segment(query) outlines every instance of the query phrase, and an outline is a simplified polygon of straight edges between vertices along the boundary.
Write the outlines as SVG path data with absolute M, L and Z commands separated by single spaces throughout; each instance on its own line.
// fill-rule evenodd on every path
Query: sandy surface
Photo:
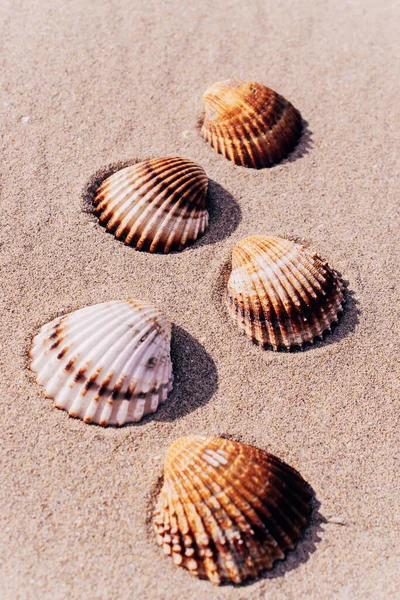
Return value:
M 395 280 L 398 221 L 395 210 L 399 195 L 399 43 L 399 5 L 388 0 L 324 1 L 159 1 L 1 0 L 0 17 L 1 70 L 0 103 L 2 143 L 1 185 L 1 376 L 0 599 L 202 599 L 395 598 L 400 585 L 399 554 L 399 492 L 396 456 L 399 434 L 395 352 L 398 335 Z M 173 566 L 156 545 L 148 522 L 166 448 L 175 438 L 191 432 L 226 435 L 268 449 L 298 469 L 316 491 L 313 522 L 297 549 L 262 578 L 245 586 L 216 588 Z M 54 316 L 92 303 L 130 297 L 152 301 L 162 308 L 176 326 L 173 345 L 177 382 L 169 403 L 139 425 L 105 430 L 70 419 L 45 398 L 27 368 L 26 352 L 32 335 Z M 263 352 L 235 330 L 226 317 L 220 298 L 221 274 L 235 242 L 250 233 L 269 233 L 303 238 L 335 267 L 348 283 L 348 304 L 342 323 L 326 341 L 303 353 Z M 211 228 L 198 245 L 180 254 L 155 256 L 128 249 L 98 226 L 93 216 L 83 210 L 82 191 L 93 174 L 111 163 L 179 153 L 200 163 L 212 180 Z M 212 82 L 233 76 L 257 80 L 281 92 L 300 110 L 309 127 L 298 150 L 280 166 L 259 172 L 234 166 L 206 145 L 195 130 L 203 90 Z

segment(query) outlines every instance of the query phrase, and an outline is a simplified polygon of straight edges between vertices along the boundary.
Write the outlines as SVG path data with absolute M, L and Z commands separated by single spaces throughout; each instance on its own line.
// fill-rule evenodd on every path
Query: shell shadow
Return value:
M 264 572 L 256 579 L 246 581 L 240 584 L 233 584 L 234 587 L 247 587 L 259 581 L 283 577 L 289 572 L 297 568 L 308 561 L 317 548 L 317 544 L 322 540 L 321 535 L 324 531 L 322 524 L 327 522 L 324 516 L 319 513 L 320 503 L 315 496 L 312 488 L 310 488 L 313 493 L 312 504 L 312 511 L 310 517 L 309 523 L 304 532 L 301 538 L 297 543 L 294 549 L 288 552 L 284 559 L 276 561 L 272 569 Z M 223 585 L 230 585 L 228 583 Z
M 209 226 L 203 235 L 191 246 L 184 250 L 185 251 L 197 248 L 203 246 L 216 243 L 223 240 L 231 235 L 236 229 L 241 221 L 242 217 L 240 206 L 232 195 L 222 186 L 213 180 L 209 179 L 207 198 L 208 209 L 209 213 Z
M 206 404 L 218 389 L 218 376 L 216 366 L 212 358 L 197 340 L 181 327 L 172 324 L 171 354 L 174 374 L 174 384 L 173 389 L 168 398 L 167 402 L 161 406 L 155 414 L 149 416 L 152 420 L 166 422 L 176 420 Z
M 209 223 L 208 227 L 202 236 L 192 244 L 187 246 L 182 252 L 189 251 L 198 247 L 219 242 L 232 234 L 236 229 L 241 221 L 242 216 L 240 206 L 232 195 L 224 188 L 212 179 L 209 179 L 207 195 L 207 205 L 209 213 Z M 120 169 L 136 164 L 149 158 L 142 159 L 134 159 L 127 161 L 114 162 L 96 171 L 90 178 L 84 187 L 81 194 L 81 212 L 93 215 L 93 221 L 99 222 L 93 213 L 94 207 L 94 201 L 99 187 L 102 182 Z M 175 254 L 179 252 L 173 251 L 168 254 Z
M 291 163 L 294 162 L 308 154 L 312 149 L 313 145 L 312 132 L 309 127 L 309 123 L 304 119 L 302 117 L 302 131 L 299 139 L 295 147 L 292 152 L 290 152 L 286 158 L 282 160 L 279 164 Z

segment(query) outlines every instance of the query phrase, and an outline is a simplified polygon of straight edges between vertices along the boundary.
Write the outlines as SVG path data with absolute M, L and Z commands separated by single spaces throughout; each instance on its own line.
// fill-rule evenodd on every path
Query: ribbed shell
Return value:
M 294 547 L 308 521 L 311 510 L 311 492 L 299 473 L 275 457 L 254 447 L 220 438 L 190 435 L 174 442 L 169 449 L 165 461 L 164 482 L 153 517 L 157 540 L 166 554 L 171 556 L 175 564 L 185 567 L 193 574 L 218 584 L 225 581 L 238 583 L 257 576 L 264 570 L 271 569 L 275 560 L 284 558 L 286 552 Z
M 203 136 L 215 150 L 238 165 L 256 168 L 270 167 L 285 158 L 294 148 L 301 134 L 302 124 L 300 113 L 284 98 L 272 90 L 258 83 L 230 80 L 213 84 L 203 95 L 205 110 L 204 119 L 201 131 Z
M 113 301 L 84 308 L 58 318 L 44 326 L 34 339 L 30 353 L 32 370 L 37 374 L 37 382 L 44 387 L 47 396 L 54 399 L 56 407 L 67 411 L 70 416 L 82 419 L 88 423 L 122 426 L 126 423 L 140 421 L 144 415 L 155 412 L 159 404 L 165 401 L 172 386 L 173 378 L 170 351 L 171 325 L 158 309 L 150 305 L 132 300 L 128 301 Z
M 206 202 L 208 179 L 203 169 L 189 160 L 177 157 L 170 157 L 145 161 L 120 170 L 105 180 L 99 188 L 94 203 L 95 207 L 94 211 L 102 225 L 118 239 L 140 250 L 166 253 L 173 250 L 180 250 L 192 243 L 203 233 L 208 224 L 208 214 Z
M 232 252 L 232 271 L 228 281 L 226 299 L 229 312 L 239 328 L 257 343 L 265 347 L 272 346 L 274 350 L 282 347 L 288 349 L 313 341 L 331 328 L 332 324 L 337 322 L 338 314 L 342 311 L 343 295 L 343 285 L 334 270 L 315 253 L 311 252 L 301 245 L 292 241 L 276 237 L 251 236 L 239 242 Z

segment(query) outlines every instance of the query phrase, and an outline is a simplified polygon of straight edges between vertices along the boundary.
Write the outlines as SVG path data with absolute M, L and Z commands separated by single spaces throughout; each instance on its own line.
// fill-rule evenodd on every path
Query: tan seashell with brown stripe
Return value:
M 144 161 L 121 170 L 108 177 L 101 185 L 94 200 L 94 212 L 99 218 L 100 223 L 119 240 L 140 250 L 165 253 L 175 250 L 181 250 L 186 246 L 195 242 L 205 230 L 208 224 L 207 196 L 208 178 L 203 169 L 191 161 L 180 157 L 169 157 Z
M 235 80 L 228 80 L 213 84 L 205 93 L 203 97 L 205 109 L 201 132 L 203 136 L 215 150 L 238 165 L 256 168 L 270 167 L 279 162 L 293 150 L 299 140 L 302 129 L 302 122 L 300 114 L 287 100 L 269 88 L 258 83 Z
M 239 329 L 263 347 L 272 347 L 275 351 L 281 347 L 288 349 L 312 342 L 330 330 L 332 325 L 337 322 L 344 304 L 343 286 L 337 274 L 317 253 L 309 251 L 302 245 L 289 240 L 276 237 L 251 236 L 239 242 L 232 251 L 232 269 L 227 285 L 226 301 L 229 313 L 236 323 Z
M 220 438 L 191 435 L 179 439 L 170 446 L 165 460 L 164 481 L 154 514 L 153 520 L 158 543 L 162 546 L 165 554 L 171 556 L 175 565 L 184 567 L 193 574 L 217 584 L 224 582 L 240 583 L 249 578 L 256 578 L 263 570 L 271 569 L 276 559 L 283 559 L 287 551 L 292 549 L 301 536 L 308 522 L 311 511 L 311 491 L 299 473 L 272 455 L 254 447 Z
M 172 388 L 173 378 L 170 352 L 171 324 L 158 309 L 148 304 L 132 300 L 128 301 L 113 301 L 86 307 L 56 319 L 44 326 L 34 339 L 30 352 L 31 368 L 37 375 L 37 382 L 44 387 L 46 395 L 54 400 L 56 407 L 67 411 L 69 415 L 83 420 L 87 423 L 122 426 L 127 423 L 140 421 L 145 415 L 156 411 L 159 404 L 164 402 Z

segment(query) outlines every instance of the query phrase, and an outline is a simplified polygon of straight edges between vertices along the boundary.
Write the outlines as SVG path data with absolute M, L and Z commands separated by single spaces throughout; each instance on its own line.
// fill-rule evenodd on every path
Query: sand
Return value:
M 386 599 L 399 597 L 399 496 L 397 452 L 399 429 L 396 293 L 396 257 L 398 253 L 399 141 L 399 4 L 388 0 L 240 2 L 117 1 L 3 0 L 0 10 L 1 53 L 0 120 L 2 139 L 1 182 L 1 387 L 0 598 L 5 599 L 141 599 L 145 600 L 208 599 Z M 166 450 L 172 441 L 186 433 L 223 434 L 273 452 L 299 470 L 315 491 L 313 521 L 297 548 L 259 580 L 240 587 L 228 585 L 217 588 L 174 567 L 156 546 L 149 520 Z M 167 405 L 138 425 L 105 430 L 71 419 L 46 399 L 27 367 L 27 350 L 33 333 L 55 316 L 96 302 L 132 297 L 148 300 L 162 307 L 174 324 L 175 390 Z M 331 336 L 303 353 L 275 353 L 255 347 L 228 321 L 221 300 L 222 273 L 235 242 L 252 233 L 270 233 L 302 239 L 322 254 L 347 282 L 347 307 L 342 321 Z M 212 182 L 210 231 L 192 249 L 166 256 L 135 252 L 108 235 L 86 208 L 81 194 L 94 174 L 117 161 L 131 161 L 171 154 L 184 156 L 202 164 Z M 289 98 L 308 124 L 301 144 L 290 158 L 274 168 L 260 171 L 236 167 L 205 144 L 195 129 L 203 92 L 212 82 L 234 76 L 261 81 Z

